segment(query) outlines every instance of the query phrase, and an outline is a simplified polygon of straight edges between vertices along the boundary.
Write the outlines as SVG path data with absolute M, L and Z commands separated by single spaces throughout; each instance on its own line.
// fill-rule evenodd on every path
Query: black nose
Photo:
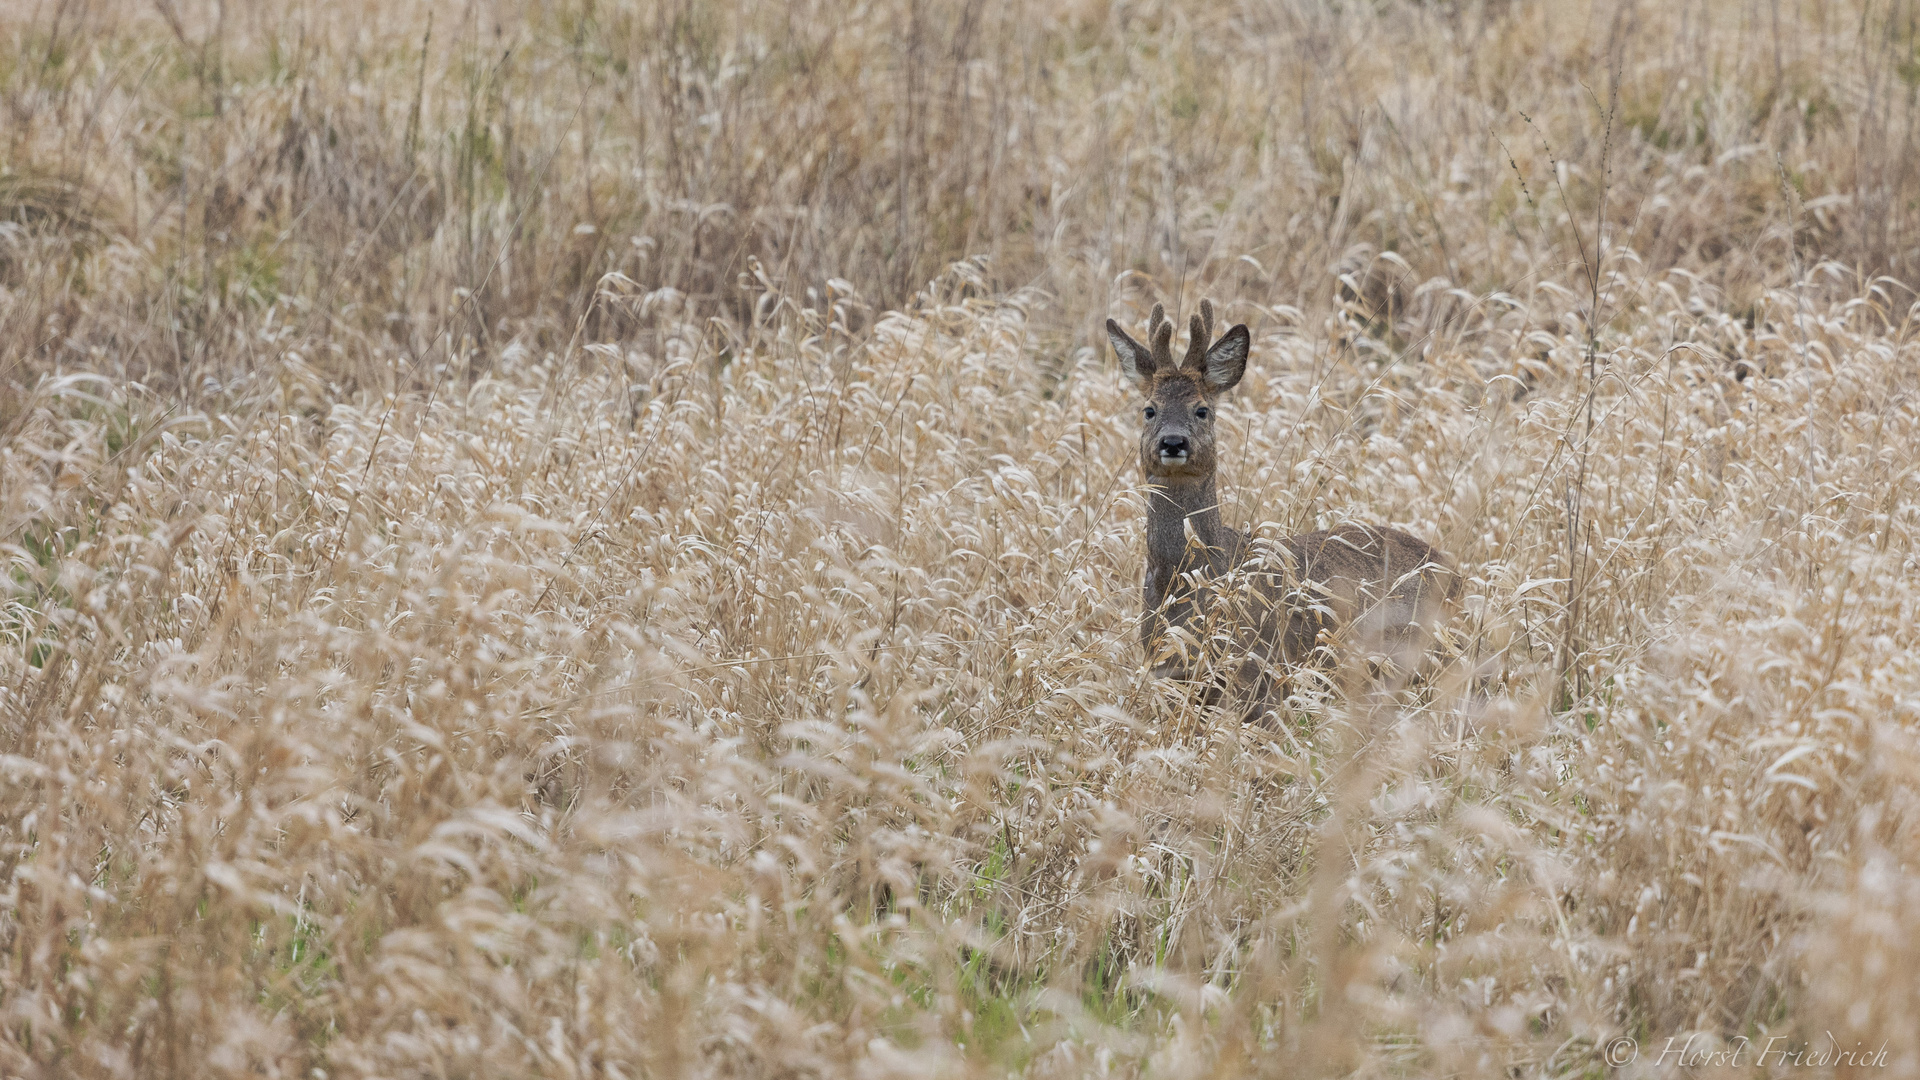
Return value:
M 1175 455 L 1184 454 L 1189 451 L 1189 441 L 1187 437 L 1176 435 L 1168 435 L 1161 438 L 1159 442 L 1159 452 L 1164 455 Z

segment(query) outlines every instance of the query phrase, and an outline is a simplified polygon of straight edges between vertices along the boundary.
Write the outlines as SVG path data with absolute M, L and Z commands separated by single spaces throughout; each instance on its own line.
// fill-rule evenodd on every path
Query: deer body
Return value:
M 1188 677 L 1193 672 L 1168 639 L 1177 628 L 1191 640 L 1204 637 L 1216 605 L 1214 584 L 1231 570 L 1245 569 L 1249 607 L 1233 619 L 1237 650 L 1245 654 L 1230 678 L 1242 696 L 1250 699 L 1249 719 L 1265 709 L 1274 691 L 1271 669 L 1323 662 L 1343 650 L 1390 661 L 1402 671 L 1412 668 L 1458 588 L 1458 577 L 1438 550 L 1405 532 L 1381 526 L 1355 524 L 1283 538 L 1270 553 L 1254 553 L 1246 535 L 1223 524 L 1219 510 L 1212 402 L 1241 381 L 1250 345 L 1248 328 L 1239 324 L 1212 342 L 1213 306 L 1203 300 L 1185 360 L 1176 366 L 1171 353 L 1172 326 L 1157 305 L 1149 323 L 1150 349 L 1140 345 L 1109 319 L 1108 334 L 1124 371 L 1147 396 L 1140 452 L 1149 487 L 1142 643 L 1159 676 Z

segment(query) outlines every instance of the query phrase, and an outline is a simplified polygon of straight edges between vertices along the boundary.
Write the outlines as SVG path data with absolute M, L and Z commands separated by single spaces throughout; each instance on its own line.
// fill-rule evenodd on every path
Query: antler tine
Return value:
M 1206 353 L 1210 344 L 1210 327 L 1202 314 L 1194 314 L 1190 320 L 1190 341 L 1182 367 L 1191 370 L 1201 370 L 1204 366 Z
M 1210 299 L 1202 299 L 1198 313 L 1192 317 L 1190 323 L 1190 340 L 1183 367 L 1197 370 L 1204 367 L 1204 359 L 1213 342 L 1214 312 Z
M 1171 336 L 1171 325 L 1166 316 L 1164 305 L 1157 302 L 1150 311 L 1147 329 L 1147 341 L 1151 350 L 1152 361 L 1156 370 L 1171 368 L 1170 340 Z
M 1174 364 L 1171 352 L 1171 343 L 1173 328 L 1171 321 L 1166 319 L 1160 306 L 1156 305 L 1150 325 L 1152 329 L 1151 345 L 1152 357 L 1156 370 L 1163 371 L 1174 371 Z

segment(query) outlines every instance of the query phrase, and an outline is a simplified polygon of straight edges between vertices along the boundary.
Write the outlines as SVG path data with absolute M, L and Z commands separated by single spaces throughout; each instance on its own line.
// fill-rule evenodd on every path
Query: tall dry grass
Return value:
M 1915 1076 L 1915 768 L 1920 759 L 1913 489 L 1917 410 L 1914 8 L 1909 5 L 1002 6 L 901 1 L 860 7 L 367 7 L 48 4 L 9 21 L 0 186 L 0 532 L 0 1075 L 1590 1075 L 1733 1071 Z M 1222 422 L 1227 516 L 1270 535 L 1351 518 L 1390 521 L 1440 542 L 1469 578 L 1445 658 L 1398 696 L 1296 698 L 1275 727 L 1246 727 L 1144 677 L 1135 634 L 1143 516 L 1130 401 L 1093 328 L 1207 290 L 1257 331 L 1253 367 Z
M 210 404 L 264 352 L 295 350 L 348 393 L 431 384 L 438 368 L 482 369 L 515 343 L 542 355 L 580 337 L 628 340 L 659 330 L 658 316 L 592 308 L 595 284 L 608 270 L 684 297 L 696 316 L 751 322 L 754 291 L 739 284 L 754 259 L 783 291 L 825 310 L 831 280 L 846 280 L 883 309 L 902 304 L 951 262 L 987 254 L 997 288 L 1038 287 L 1058 301 L 1041 322 L 1050 351 L 1098 343 L 1101 320 L 1140 272 L 1177 300 L 1205 291 L 1260 305 L 1321 306 L 1336 274 L 1380 317 L 1445 321 L 1450 287 L 1476 295 L 1580 277 L 1599 243 L 1702 275 L 1738 314 L 1820 254 L 1871 276 L 1920 277 L 1920 63 L 1912 4 L 1478 4 L 1018 5 L 977 0 L 793 4 L 361 5 L 64 2 L 13 7 L 0 86 L 7 107 L 0 172 L 0 280 L 10 292 L 0 339 L 5 370 L 106 370 Z

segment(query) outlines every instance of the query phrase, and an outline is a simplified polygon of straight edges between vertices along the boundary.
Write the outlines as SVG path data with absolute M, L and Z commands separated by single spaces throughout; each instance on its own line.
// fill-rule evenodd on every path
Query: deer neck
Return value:
M 1222 525 L 1215 479 L 1210 475 L 1190 481 L 1157 481 L 1149 486 L 1147 531 L 1150 574 L 1164 585 L 1172 575 L 1206 566 L 1220 571 L 1232 557 L 1239 535 Z M 1189 551 L 1188 528 L 1201 547 Z

